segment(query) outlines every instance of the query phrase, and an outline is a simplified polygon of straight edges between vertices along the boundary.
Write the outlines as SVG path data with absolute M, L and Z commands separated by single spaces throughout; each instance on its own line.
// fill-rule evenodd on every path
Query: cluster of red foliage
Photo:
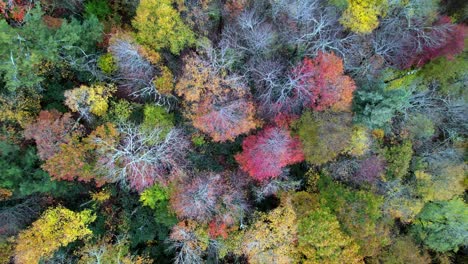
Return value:
M 48 159 L 60 151 L 60 144 L 69 142 L 72 131 L 77 133 L 79 126 L 75 127 L 75 120 L 72 119 L 70 113 L 62 114 L 55 110 L 51 111 L 41 111 L 35 122 L 30 124 L 25 128 L 24 135 L 26 139 L 34 139 L 36 143 L 39 157 L 43 160 L 47 160 Z
M 348 110 L 352 102 L 353 92 L 356 88 L 354 81 L 348 76 L 344 75 L 343 60 L 333 53 L 327 53 L 319 52 L 316 58 L 312 59 L 306 57 L 301 64 L 294 69 L 293 73 L 299 81 L 296 87 L 296 97 L 307 97 L 304 105 L 318 111 L 321 111 L 329 108 L 340 111 L 344 110 Z
M 215 239 L 218 237 L 223 237 L 221 238 L 227 239 L 228 235 L 227 225 L 223 222 L 219 223 L 215 220 L 212 220 L 209 224 L 209 234 L 211 238 Z
M 437 44 L 431 43 L 426 43 L 421 52 L 414 54 L 412 58 L 403 66 L 404 70 L 413 66 L 420 67 L 432 60 L 436 58 L 444 56 L 448 59 L 453 59 L 454 56 L 462 52 L 464 48 L 464 41 L 468 31 L 468 28 L 462 24 L 455 24 L 451 23 L 450 18 L 446 16 L 441 16 L 434 26 L 434 29 L 430 33 L 430 39 L 437 40 Z
M 282 167 L 303 161 L 304 157 L 300 141 L 297 137 L 292 138 L 287 130 L 277 127 L 267 127 L 256 135 L 251 135 L 244 139 L 242 147 L 243 147 L 243 151 L 235 156 L 235 158 L 243 170 L 256 180 L 260 181 L 279 176 L 282 172 Z
M 6 19 L 10 19 L 20 23 L 22 22 L 28 10 L 32 7 L 33 3 L 30 2 L 32 1 L 18 0 L 9 0 L 7 1 L 0 1 L 0 14 Z

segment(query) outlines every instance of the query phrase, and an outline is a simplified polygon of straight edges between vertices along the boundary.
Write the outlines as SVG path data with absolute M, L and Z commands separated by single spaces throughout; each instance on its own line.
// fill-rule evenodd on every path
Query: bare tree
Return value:
M 130 184 L 131 187 L 139 191 L 151 185 L 156 181 L 161 184 L 168 184 L 168 175 L 182 169 L 186 164 L 185 157 L 189 147 L 189 142 L 181 130 L 176 128 L 171 129 L 169 132 L 161 128 L 156 128 L 149 131 L 133 124 L 122 124 L 119 128 L 121 138 L 120 143 L 116 146 L 98 138 L 93 139 L 98 146 L 103 156 L 99 161 L 98 165 L 99 171 L 113 182 L 120 182 L 124 184 Z
M 195 232 L 194 227 L 192 222 L 186 223 L 182 222 L 177 225 L 173 227 L 170 235 L 167 242 L 169 245 L 169 250 L 176 252 L 174 260 L 174 264 L 199 264 L 204 263 L 202 257 L 204 251 L 201 244 L 200 240 Z
M 130 39 L 113 39 L 108 49 L 115 59 L 117 66 L 117 72 L 112 79 L 115 82 L 127 93 L 135 98 L 144 97 L 153 97 L 158 105 L 172 106 L 176 97 L 168 95 L 164 95 L 160 93 L 155 85 L 154 81 L 160 71 L 152 65 L 150 61 L 143 56 L 140 51 L 141 47 L 133 43 Z

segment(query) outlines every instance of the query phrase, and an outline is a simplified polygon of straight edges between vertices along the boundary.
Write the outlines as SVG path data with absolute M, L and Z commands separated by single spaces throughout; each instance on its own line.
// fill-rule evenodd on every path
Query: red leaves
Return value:
M 408 68 L 412 66 L 420 67 L 432 60 L 436 58 L 444 56 L 448 59 L 452 59 L 456 55 L 462 52 L 464 48 L 464 40 L 467 33 L 467 27 L 460 24 L 452 24 L 449 17 L 442 15 L 433 27 L 429 35 L 430 40 L 426 40 L 421 52 L 407 55 L 413 56 L 403 68 Z
M 292 138 L 287 130 L 276 127 L 269 127 L 255 135 L 251 135 L 244 139 L 243 144 L 243 151 L 235 156 L 242 169 L 255 179 L 260 181 L 279 176 L 285 166 L 300 162 L 304 160 L 304 155 L 301 148 L 301 143 L 297 137 Z
M 61 114 L 55 110 L 50 111 L 41 111 L 36 121 L 25 128 L 24 135 L 26 139 L 34 139 L 36 143 L 39 157 L 43 160 L 47 160 L 60 150 L 60 145 L 69 141 L 72 132 L 75 131 L 74 126 L 75 121 L 71 117 L 70 113 Z
M 15 21 L 18 22 L 22 22 L 27 12 L 31 7 L 32 5 L 30 1 L 14 0 L 16 1 L 11 1 L 3 2 L 5 1 L 0 1 L 0 14 L 4 16 L 6 19 L 10 19 Z
M 227 225 L 224 223 L 218 223 L 214 220 L 212 220 L 209 224 L 209 234 L 211 238 L 216 239 L 217 237 L 221 237 L 225 239 L 227 239 L 228 235 Z
M 356 88 L 354 81 L 348 76 L 344 75 L 343 61 L 333 53 L 324 53 L 320 52 L 315 59 L 305 58 L 302 63 L 293 70 L 293 73 L 299 81 L 296 87 L 296 96 L 302 97 L 304 96 L 308 97 L 303 105 L 319 111 L 329 108 L 338 111 L 348 110 L 351 104 L 353 92 Z

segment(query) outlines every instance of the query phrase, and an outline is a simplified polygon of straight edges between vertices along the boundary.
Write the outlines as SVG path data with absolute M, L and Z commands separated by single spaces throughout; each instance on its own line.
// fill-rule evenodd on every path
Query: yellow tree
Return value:
M 77 213 L 60 206 L 48 210 L 26 230 L 20 233 L 17 239 L 17 244 L 15 250 L 15 263 L 20 264 L 30 264 L 39 263 L 40 259 L 46 259 L 52 256 L 55 251 L 61 247 L 67 245 L 75 240 L 84 238 L 93 233 L 87 226 L 97 218 L 90 210 L 85 210 L 81 212 Z
M 250 263 L 298 263 L 294 260 L 297 258 L 295 244 L 297 231 L 296 214 L 289 198 L 284 199 L 281 206 L 266 214 L 265 213 L 259 214 L 256 220 L 246 232 L 243 238 L 242 251 L 248 258 Z
M 366 34 L 370 33 L 378 26 L 379 22 L 378 17 L 380 16 L 384 16 L 388 6 L 387 0 L 348 0 L 348 8 L 344 12 L 340 20 L 341 24 L 352 31 L 361 34 Z
M 178 11 L 173 6 L 174 0 L 141 0 L 136 12 L 136 16 L 132 24 L 138 31 L 137 36 L 137 40 L 143 44 L 147 45 L 156 50 L 160 50 L 166 48 L 170 50 L 173 54 L 179 54 L 184 47 L 188 45 L 192 45 L 195 41 L 195 35 L 188 26 L 184 24 Z
M 358 253 L 360 247 L 348 236 L 340 230 L 340 225 L 336 217 L 327 210 L 320 208 L 311 212 L 305 217 L 299 220 L 298 227 L 298 249 L 302 256 L 301 263 L 316 264 L 323 263 L 327 264 L 350 263 L 364 263 Z
M 116 90 L 115 86 L 111 85 L 105 85 L 97 84 L 90 87 L 83 85 L 77 88 L 71 90 L 67 90 L 64 94 L 66 98 L 65 103 L 73 112 L 78 112 L 83 118 L 89 119 L 91 114 L 98 116 L 103 116 L 107 112 L 108 106 L 108 100 Z

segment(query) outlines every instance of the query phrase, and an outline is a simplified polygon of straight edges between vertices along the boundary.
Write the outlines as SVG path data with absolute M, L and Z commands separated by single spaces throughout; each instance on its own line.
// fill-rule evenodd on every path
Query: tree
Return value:
M 24 264 L 35 263 L 39 263 L 40 259 L 46 259 L 51 257 L 54 252 L 62 246 L 65 246 L 76 240 L 85 238 L 93 233 L 87 226 L 97 218 L 90 210 L 85 210 L 81 212 L 77 213 L 60 206 L 48 210 L 26 230 L 22 231 L 18 236 L 17 243 L 15 250 L 15 257 L 16 263 Z
M 15 22 L 16 23 L 21 24 L 26 14 L 32 6 L 32 2 L 18 0 L 16 1 L 4 1 L 0 2 L 0 15 L 4 16 L 5 19 L 8 19 Z
M 327 209 L 320 208 L 310 212 L 304 217 L 298 220 L 298 250 L 302 256 L 302 260 L 301 263 L 348 263 L 363 263 L 362 257 L 358 254 L 359 247 L 352 239 L 341 231 L 339 222 L 334 215 L 330 213 Z
M 264 263 L 295 263 L 297 256 L 297 252 L 295 247 L 297 230 L 296 215 L 289 199 L 282 201 L 280 206 L 273 210 L 267 213 L 258 213 L 253 222 L 246 231 L 241 241 L 241 247 L 242 253 L 248 257 L 249 263 L 255 264 Z
M 234 140 L 237 136 L 248 132 L 257 126 L 258 122 L 255 118 L 255 108 L 250 98 L 250 93 L 248 87 L 241 81 L 239 76 L 222 74 L 226 69 L 219 68 L 214 65 L 217 61 L 208 61 L 199 56 L 193 54 L 185 59 L 184 74 L 176 85 L 176 91 L 179 96 L 183 96 L 186 102 L 187 113 L 186 114 L 192 121 L 194 126 L 212 137 L 214 141 L 218 141 L 223 142 L 229 140 Z
M 418 216 L 411 229 L 411 233 L 420 241 L 421 241 L 431 249 L 439 252 L 454 251 L 458 251 L 459 247 L 468 243 L 468 235 L 466 231 L 468 228 L 468 208 L 464 201 L 460 199 L 455 199 L 448 201 L 442 201 L 427 203 Z
M 112 85 L 105 85 L 95 84 L 90 87 L 83 85 L 78 88 L 73 89 L 65 91 L 64 95 L 66 99 L 65 104 L 74 112 L 78 112 L 84 119 L 91 120 L 91 114 L 98 116 L 102 116 L 106 113 L 109 106 L 108 104 L 108 100 L 117 89 Z
M 180 222 L 172 228 L 171 233 L 169 238 L 170 248 L 171 249 L 176 251 L 174 262 L 176 264 L 181 264 L 190 263 L 199 264 L 203 263 L 202 254 L 208 247 L 209 240 L 208 235 L 197 227 L 197 223 L 193 221 L 184 221 Z
M 12 206 L 6 207 L 2 207 L 0 211 L 0 240 L 6 237 L 16 236 L 19 232 L 32 222 L 39 216 L 46 205 L 47 205 L 48 201 L 42 197 L 38 196 L 28 198 L 23 201 Z
M 383 216 L 382 208 L 384 200 L 383 197 L 368 191 L 355 191 L 339 183 L 333 181 L 330 177 L 323 175 L 318 179 L 318 189 L 320 192 L 320 205 L 329 209 L 332 214 L 336 216 L 344 233 L 352 238 L 359 247 L 359 255 L 364 256 L 376 256 L 382 248 L 390 243 L 388 220 Z
M 144 258 L 140 256 L 132 256 L 130 250 L 128 241 L 123 239 L 119 239 L 113 244 L 110 238 L 104 238 L 93 244 L 89 243 L 79 250 L 78 254 L 80 257 L 78 264 L 98 264 L 102 263 L 135 264 L 149 264 L 153 262 L 148 259 Z
M 411 54 L 411 58 L 406 66 L 408 68 L 412 66 L 420 67 L 433 59 L 444 56 L 448 59 L 453 59 L 455 54 L 456 55 L 460 53 L 464 50 L 464 43 L 467 32 L 467 27 L 461 24 L 460 25 L 452 24 L 449 17 L 445 16 L 441 16 L 437 22 L 433 25 L 432 29 L 428 35 L 424 40 L 422 49 L 419 49 L 417 53 Z
M 72 118 L 70 113 L 62 114 L 55 110 L 50 111 L 41 111 L 35 122 L 25 126 L 24 135 L 26 139 L 35 139 L 39 157 L 43 160 L 47 160 L 60 151 L 60 145 L 69 142 L 73 134 L 80 134 L 80 125 L 78 124 Z
M 376 156 L 370 156 L 360 162 L 358 171 L 356 172 L 355 179 L 356 182 L 361 182 L 376 183 L 380 178 L 385 170 L 385 162 L 380 157 Z
M 380 16 L 384 16 L 388 8 L 387 0 L 348 0 L 348 7 L 343 13 L 340 21 L 342 25 L 350 30 L 359 34 L 367 34 L 372 32 L 378 26 L 379 22 L 378 17 Z
M 102 26 L 96 18 L 92 16 L 82 22 L 73 19 L 69 22 L 64 21 L 59 28 L 49 28 L 42 20 L 43 13 L 39 5 L 36 5 L 24 16 L 24 26 L 14 28 L 8 25 L 4 19 L 0 20 L 0 45 L 0 70 L 8 92 L 13 92 L 19 89 L 22 90 L 29 89 L 39 92 L 42 88 L 40 85 L 43 79 L 44 68 L 42 67 L 44 62 L 56 63 L 73 61 L 78 63 L 71 63 L 72 66 L 79 69 L 78 57 L 82 57 L 83 53 L 87 54 L 92 51 L 95 47 L 96 42 L 100 40 L 102 32 Z
M 285 166 L 300 162 L 304 160 L 304 155 L 301 149 L 301 143 L 297 137 L 292 137 L 287 130 L 277 127 L 267 127 L 255 135 L 252 135 L 245 138 L 242 144 L 243 151 L 235 156 L 236 161 L 238 162 L 242 170 L 246 172 L 256 180 L 261 181 L 279 176 Z
M 181 129 L 173 128 L 168 131 L 161 128 L 155 128 L 149 131 L 140 126 L 136 126 L 132 124 L 123 124 L 116 130 L 119 140 L 114 137 L 103 138 L 99 136 L 91 136 L 89 140 L 98 150 L 98 161 L 96 165 L 96 169 L 103 178 L 109 182 L 119 182 L 125 186 L 127 184 L 132 188 L 138 191 L 142 191 L 156 182 L 163 185 L 167 185 L 170 181 L 169 176 L 180 170 L 184 167 L 186 162 L 184 158 L 189 147 L 189 143 Z
M 431 258 L 427 251 L 420 249 L 418 244 L 415 243 L 411 236 L 401 236 L 396 238 L 396 240 L 390 246 L 379 258 L 383 263 L 388 264 L 431 264 Z
M 297 80 L 296 88 L 294 90 L 295 94 L 293 99 L 304 100 L 304 106 L 320 111 L 330 108 L 335 111 L 340 111 L 349 110 L 352 100 L 353 92 L 356 88 L 354 82 L 350 77 L 343 74 L 343 61 L 333 53 L 327 53 L 319 52 L 316 58 L 312 59 L 306 57 L 300 65 L 293 69 L 293 74 Z
M 243 191 L 238 190 L 226 179 L 229 175 L 223 175 L 210 173 L 205 175 L 197 175 L 189 181 L 180 185 L 171 197 L 171 204 L 173 209 L 179 218 L 193 220 L 204 223 L 207 223 L 211 221 L 219 226 L 224 225 L 230 228 L 241 219 L 247 209 L 247 205 Z
M 32 147 L 21 148 L 18 146 L 6 141 L 0 141 L 0 187 L 10 191 L 14 197 L 23 197 L 37 192 L 44 193 L 56 190 L 57 184 L 50 180 L 50 176 L 40 168 L 41 161 L 38 157 L 34 148 Z
M 297 131 L 298 136 L 302 143 L 305 160 L 313 164 L 320 165 L 325 163 L 334 159 L 348 147 L 352 134 L 351 123 L 352 119 L 350 114 L 345 112 L 339 113 L 335 113 L 328 111 L 318 113 L 306 111 L 294 125 Z
M 394 179 L 397 178 L 401 179 L 407 174 L 413 154 L 412 144 L 410 140 L 406 140 L 398 145 L 394 145 L 390 147 L 385 148 L 385 157 L 387 165 L 387 174 L 390 179 Z
M 139 98 L 144 98 L 153 97 L 157 103 L 165 105 L 170 105 L 170 93 L 173 87 L 173 78 L 172 74 L 168 68 L 162 64 L 162 58 L 160 54 L 144 46 L 136 44 L 132 37 L 125 33 L 117 33 L 111 37 L 108 49 L 114 60 L 116 65 L 116 72 L 110 77 L 114 82 L 118 84 L 120 92 L 127 96 Z
M 365 127 L 357 125 L 358 126 L 353 126 L 353 132 L 350 140 L 350 144 L 346 151 L 348 153 L 353 156 L 361 156 L 368 152 L 369 148 L 371 144 L 372 143 L 368 133 Z
M 143 112 L 144 116 L 143 119 L 142 127 L 145 129 L 151 130 L 155 128 L 160 128 L 164 130 L 161 136 L 165 136 L 174 126 L 174 114 L 167 112 L 163 107 L 155 105 L 151 105 L 147 104 L 149 105 L 145 105 Z
M 411 95 L 410 91 L 404 88 L 391 89 L 387 88 L 384 82 L 380 81 L 365 82 L 355 93 L 354 100 L 354 104 L 355 120 L 359 123 L 361 123 L 372 129 L 388 127 L 391 122 L 393 117 L 398 113 L 403 113 L 408 106 L 409 108 L 409 100 Z
M 107 145 L 116 145 L 119 139 L 119 134 L 114 125 L 107 123 L 98 127 L 87 137 L 81 138 L 77 135 L 73 136 L 68 143 L 61 145 L 59 152 L 46 161 L 43 167 L 54 179 L 72 181 L 76 179 L 80 181 L 87 182 L 94 180 L 99 187 L 108 182 L 114 182 L 113 180 L 106 177 L 107 175 L 98 170 L 97 164 L 103 164 L 106 160 L 102 152 L 107 150 L 96 143 L 97 139 L 101 142 L 106 142 Z
M 173 8 L 174 0 L 141 0 L 136 12 L 136 16 L 133 21 L 133 25 L 138 31 L 137 36 L 137 40 L 143 44 L 147 45 L 158 51 L 167 48 L 174 54 L 178 55 L 184 47 L 192 45 L 195 41 L 195 35 L 188 26 L 184 24 L 178 11 Z

